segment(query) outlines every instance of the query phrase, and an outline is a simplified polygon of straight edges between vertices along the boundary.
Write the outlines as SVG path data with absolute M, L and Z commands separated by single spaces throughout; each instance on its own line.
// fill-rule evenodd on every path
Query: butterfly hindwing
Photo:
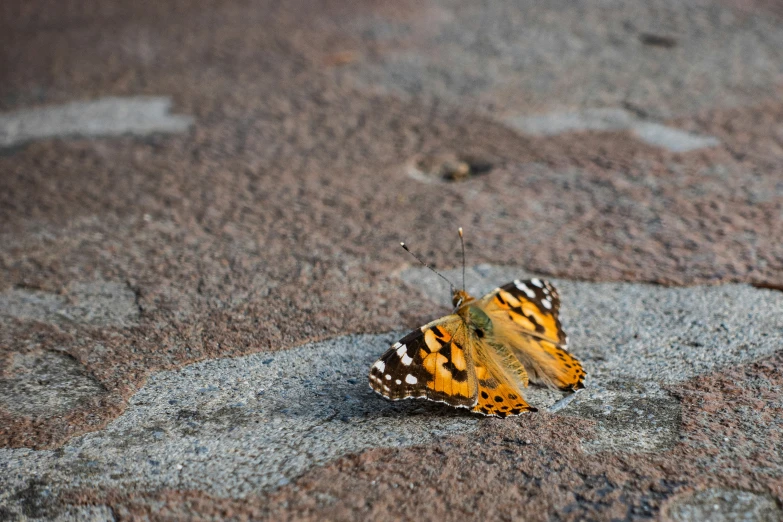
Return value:
M 475 368 L 478 385 L 477 403 L 472 410 L 483 414 L 502 417 L 519 414 L 529 411 L 538 411 L 524 400 L 520 389 L 527 386 L 527 373 L 520 363 L 506 347 L 489 338 L 476 345 L 477 351 Z
M 538 383 L 546 384 L 564 391 L 577 391 L 584 388 L 584 381 L 586 374 L 580 362 L 562 347 L 545 340 L 528 337 L 517 340 L 520 342 L 512 344 L 512 350 L 517 357 L 526 367 L 530 368 L 531 379 Z
M 537 279 L 516 280 L 497 289 L 481 299 L 479 306 L 490 318 L 498 335 L 527 370 L 532 381 L 539 383 L 549 385 L 564 391 L 575 391 L 584 387 L 583 382 L 586 375 L 580 363 L 566 350 L 567 336 L 563 330 L 558 316 L 560 306 L 559 295 L 551 283 Z
M 455 406 L 472 407 L 476 401 L 477 388 L 475 374 L 463 320 L 458 315 L 450 315 L 415 330 L 396 343 L 372 366 L 369 377 L 370 385 L 375 391 L 388 398 L 394 400 L 419 397 L 442 402 Z

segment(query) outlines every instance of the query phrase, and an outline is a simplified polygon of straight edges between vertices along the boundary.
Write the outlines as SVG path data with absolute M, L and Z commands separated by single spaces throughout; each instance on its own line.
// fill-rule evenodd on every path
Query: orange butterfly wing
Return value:
M 527 375 L 518 360 L 505 347 L 489 345 L 490 339 L 482 340 L 472 334 L 463 319 L 456 314 L 432 322 L 409 334 L 389 348 L 371 368 L 369 378 L 371 388 L 385 397 L 394 400 L 413 398 L 423 398 L 459 407 L 465 407 L 482 414 L 502 417 L 519 414 L 526 411 L 536 411 L 522 398 L 521 387 L 527 386 Z
M 497 289 L 481 299 L 479 306 L 489 317 L 493 325 L 494 334 L 500 343 L 509 346 L 514 355 L 526 369 L 530 377 L 534 382 L 551 386 L 564 391 L 575 391 L 584 387 L 585 372 L 580 362 L 567 351 L 567 337 L 558 318 L 560 305 L 559 296 L 556 290 L 549 282 L 537 279 L 523 280 L 516 280 Z
M 476 403 L 477 386 L 475 372 L 467 343 L 464 320 L 456 315 L 450 315 L 430 323 L 412 332 L 396 343 L 372 366 L 369 377 L 370 386 L 377 392 L 390 399 L 423 398 L 461 407 L 471 407 Z
M 475 343 L 476 351 L 475 366 L 478 385 L 478 401 L 472 410 L 483 414 L 504 417 L 511 415 L 516 415 L 528 411 L 538 411 L 524 400 L 521 389 L 527 386 L 528 377 L 524 368 L 507 347 L 495 341 L 491 335 Z

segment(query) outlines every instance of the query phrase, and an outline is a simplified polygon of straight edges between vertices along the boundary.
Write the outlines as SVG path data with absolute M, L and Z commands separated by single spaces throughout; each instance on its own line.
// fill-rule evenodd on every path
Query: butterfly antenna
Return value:
M 404 250 L 410 254 L 415 258 L 423 265 L 429 269 L 441 278 L 447 282 L 448 282 L 452 290 L 455 286 L 453 283 L 425 262 L 410 250 L 404 242 L 400 242 L 400 244 Z
M 465 276 L 466 270 L 465 251 L 465 247 L 462 227 L 459 227 L 458 232 L 460 237 L 462 250 L 462 262 L 463 266 L 462 275 L 463 284 L 462 286 L 462 290 L 465 291 Z

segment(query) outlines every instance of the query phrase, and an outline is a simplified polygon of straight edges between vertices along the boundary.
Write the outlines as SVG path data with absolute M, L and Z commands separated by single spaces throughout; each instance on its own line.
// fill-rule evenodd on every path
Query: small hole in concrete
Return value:
M 409 175 L 415 179 L 425 182 L 460 182 L 489 173 L 493 168 L 492 162 L 480 157 L 469 155 L 458 155 L 449 153 L 421 155 L 414 157 L 409 166 Z
M 639 35 L 639 39 L 642 44 L 650 46 L 668 48 L 672 48 L 676 46 L 677 42 L 675 38 L 670 36 L 656 34 L 650 33 L 643 33 Z

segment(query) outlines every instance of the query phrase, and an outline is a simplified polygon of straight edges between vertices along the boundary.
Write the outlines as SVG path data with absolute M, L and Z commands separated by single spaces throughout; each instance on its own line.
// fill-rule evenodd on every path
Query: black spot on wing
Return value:
M 430 328 L 430 329 L 436 337 L 440 340 L 444 338 L 445 338 L 445 334 L 439 326 L 435 325 Z
M 448 359 L 448 361 L 442 365 L 445 369 L 451 373 L 452 379 L 458 382 L 464 382 L 468 380 L 468 374 L 467 369 L 458 370 L 452 361 L 452 347 L 454 346 L 452 342 L 448 342 L 437 352 Z M 457 349 L 461 349 L 458 346 Z

